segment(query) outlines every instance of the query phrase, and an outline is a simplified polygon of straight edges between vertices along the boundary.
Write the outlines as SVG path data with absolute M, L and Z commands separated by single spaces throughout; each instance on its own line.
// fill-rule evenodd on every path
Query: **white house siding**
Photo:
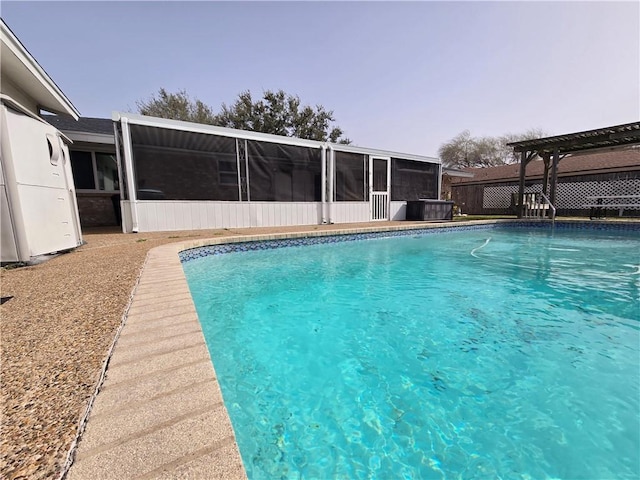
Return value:
M 0 93 L 1 93 L 10 97 L 35 115 L 39 115 L 39 110 L 37 102 L 18 87 L 9 79 L 3 76 L 0 85 Z
M 227 202 L 205 201 L 137 201 L 138 232 L 226 228 L 305 225 L 318 225 L 321 221 L 321 203 L 317 202 Z M 129 210 L 131 202 L 125 202 L 123 219 L 125 231 L 131 231 L 133 224 Z
M 390 220 L 399 221 L 406 219 L 406 202 L 402 201 L 390 201 Z
M 334 223 L 348 223 L 367 222 L 371 220 L 370 203 L 368 202 L 335 202 L 331 204 L 331 221 Z M 406 220 L 406 201 L 390 201 L 390 220 Z
M 196 201 L 137 201 L 138 232 L 188 230 L 226 228 L 268 227 L 322 224 L 322 202 L 234 202 Z M 366 222 L 370 220 L 369 202 L 341 202 L 331 204 L 331 222 L 336 223 L 347 223 Z M 133 231 L 133 223 L 130 201 L 123 201 L 123 231 L 128 232 Z M 391 202 L 391 220 L 405 220 L 405 202 Z
M 344 223 L 365 222 L 370 220 L 370 211 L 369 202 L 336 202 L 331 204 L 330 209 L 330 215 L 332 223 Z

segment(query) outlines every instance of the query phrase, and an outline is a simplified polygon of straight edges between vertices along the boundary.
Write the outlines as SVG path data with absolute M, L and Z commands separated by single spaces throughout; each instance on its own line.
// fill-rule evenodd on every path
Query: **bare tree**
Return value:
M 546 133 L 540 129 L 531 129 L 521 134 L 507 134 L 497 137 L 473 137 L 467 129 L 463 131 L 448 142 L 444 143 L 439 149 L 439 155 L 444 165 L 454 167 L 483 167 L 515 163 L 519 162 L 519 157 L 514 154 L 513 149 L 505 144 L 512 142 L 544 137 Z

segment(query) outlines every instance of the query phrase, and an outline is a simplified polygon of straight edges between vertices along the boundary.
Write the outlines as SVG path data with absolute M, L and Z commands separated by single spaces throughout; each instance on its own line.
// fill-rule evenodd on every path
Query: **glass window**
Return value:
M 71 163 L 75 186 L 77 190 L 95 190 L 111 192 L 119 191 L 119 185 L 116 155 L 111 153 L 71 150 L 70 153 Z
M 111 191 L 115 191 L 119 190 L 117 163 L 115 154 L 100 153 L 96 151 L 95 155 L 96 159 L 96 167 L 98 178 L 98 186 L 99 190 Z
M 71 163 L 74 182 L 76 189 L 89 189 L 93 190 L 96 189 L 93 167 L 92 152 L 76 151 L 71 150 L 70 153 Z

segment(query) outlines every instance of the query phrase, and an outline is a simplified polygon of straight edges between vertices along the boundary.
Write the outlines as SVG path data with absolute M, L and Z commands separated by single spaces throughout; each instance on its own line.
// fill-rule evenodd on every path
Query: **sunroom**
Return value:
M 436 158 L 238 130 L 126 113 L 114 112 L 113 119 L 116 125 L 116 148 L 122 186 L 121 208 L 124 232 L 140 232 L 197 229 L 281 226 L 397 220 L 405 220 L 406 200 L 439 199 L 442 166 Z

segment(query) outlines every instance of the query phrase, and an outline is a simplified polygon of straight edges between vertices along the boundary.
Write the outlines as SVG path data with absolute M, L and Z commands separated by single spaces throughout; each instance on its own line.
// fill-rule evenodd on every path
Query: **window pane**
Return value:
M 115 154 L 95 153 L 96 157 L 96 164 L 97 168 L 99 189 L 101 190 L 112 191 L 119 190 L 119 183 L 118 178 L 117 163 Z
M 93 172 L 92 157 L 91 152 L 75 151 L 70 151 L 72 171 L 76 190 L 77 189 L 96 189 Z

